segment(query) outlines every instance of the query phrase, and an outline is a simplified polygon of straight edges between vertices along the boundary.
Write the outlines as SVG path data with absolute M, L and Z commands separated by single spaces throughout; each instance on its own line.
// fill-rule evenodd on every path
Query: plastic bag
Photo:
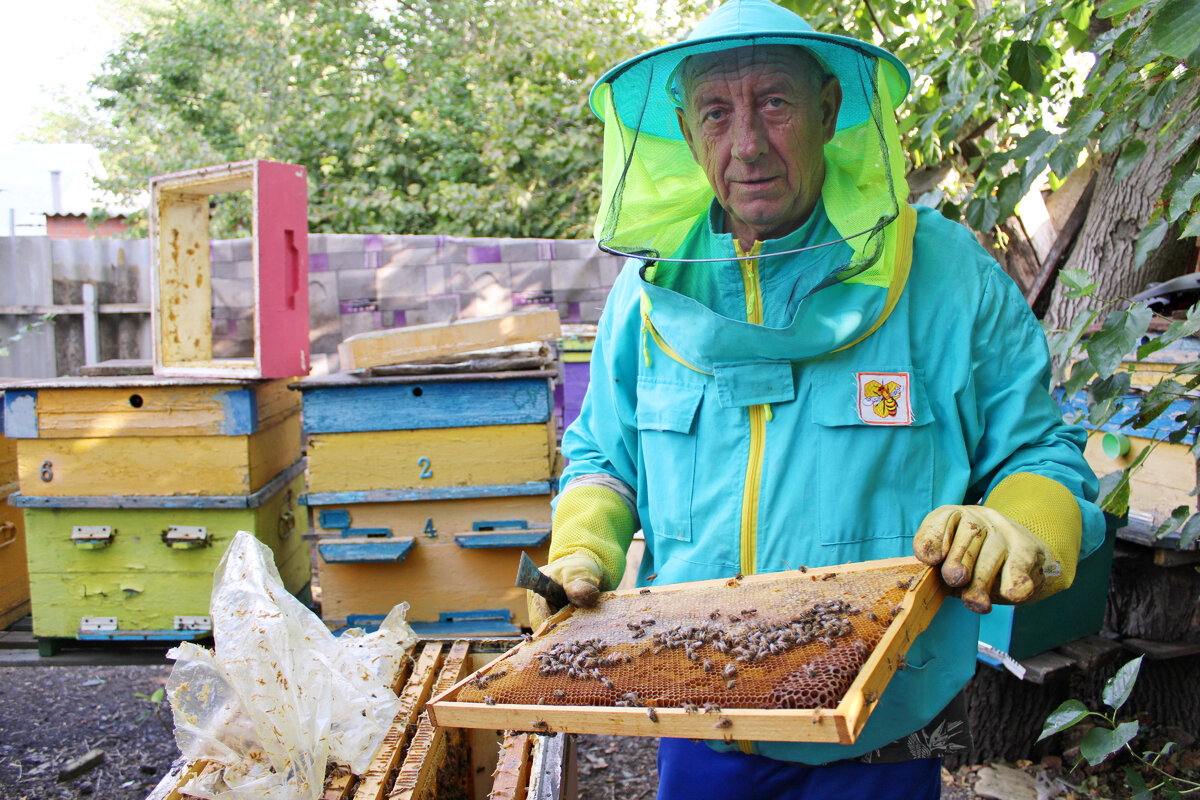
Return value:
M 238 532 L 217 568 L 211 602 L 215 651 L 184 642 L 167 654 L 176 661 L 166 689 L 174 713 L 176 741 L 185 758 L 216 763 L 180 789 L 194 796 L 214 800 L 315 800 L 321 793 L 328 761 L 348 765 L 355 775 L 365 772 L 400 704 L 388 685 L 416 637 L 404 620 L 407 604 L 396 605 L 377 631 L 367 635 L 356 629 L 335 638 L 322 622 L 284 588 L 269 549 L 248 532 Z

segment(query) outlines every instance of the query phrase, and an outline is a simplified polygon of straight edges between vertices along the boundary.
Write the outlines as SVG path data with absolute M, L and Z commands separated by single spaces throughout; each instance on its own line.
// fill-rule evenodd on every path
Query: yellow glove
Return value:
M 594 606 L 598 600 L 603 573 L 596 561 L 589 555 L 581 551 L 554 560 L 540 569 L 544 574 L 562 585 L 571 605 L 585 608 Z M 535 631 L 549 617 L 558 609 L 551 609 L 543 597 L 529 590 L 527 594 L 527 607 L 532 627 Z
M 1073 580 L 1079 552 L 1082 520 L 1077 501 L 1064 486 L 1048 478 L 1030 473 L 1016 473 L 997 484 L 984 506 L 944 505 L 928 514 L 914 536 L 913 549 L 917 559 L 932 566 L 941 565 L 941 575 L 949 587 L 962 588 L 961 599 L 966 607 L 977 613 L 988 613 L 993 603 L 1020 603 L 1036 601 L 1068 587 Z
M 626 501 L 613 489 L 593 484 L 586 484 L 567 488 L 557 499 L 552 521 L 552 539 L 549 554 L 551 561 L 542 571 L 559 582 L 563 586 L 572 605 L 582 606 L 594 605 L 600 592 L 614 588 L 625 570 L 625 554 L 636 528 L 635 518 Z M 536 630 L 550 614 L 548 604 L 540 596 L 530 592 L 526 599 L 532 628 Z

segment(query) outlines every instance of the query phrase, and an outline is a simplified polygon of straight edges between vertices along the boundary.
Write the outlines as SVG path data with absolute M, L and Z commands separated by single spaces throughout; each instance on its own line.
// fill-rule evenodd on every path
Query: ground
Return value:
M 4 800 L 53 800 L 91 796 L 108 800 L 142 800 L 177 757 L 166 708 L 149 700 L 166 682 L 169 665 L 102 667 L 0 667 L 0 797 Z M 1037 763 L 970 765 L 943 774 L 943 800 L 961 800 L 985 796 L 1002 800 L 1076 800 L 1095 797 L 1122 800 L 1132 795 L 1123 785 L 1123 770 L 1128 760 L 1096 771 L 1064 771 L 1062 756 L 1050 756 Z M 579 800 L 643 800 L 653 797 L 656 778 L 655 740 L 604 736 L 579 736 Z M 1170 770 L 1194 773 L 1200 761 L 1200 750 L 1194 737 L 1182 731 L 1156 730 L 1138 749 L 1158 748 L 1168 739 L 1184 745 L 1166 763 Z M 62 769 L 96 749 L 103 752 L 103 761 L 79 776 L 59 780 Z M 1072 741 L 1066 739 L 1066 763 L 1072 763 Z

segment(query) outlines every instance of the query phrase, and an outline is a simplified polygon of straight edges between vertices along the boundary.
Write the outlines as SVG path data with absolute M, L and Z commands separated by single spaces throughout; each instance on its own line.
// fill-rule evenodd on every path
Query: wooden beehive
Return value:
M 456 729 L 433 726 L 424 708 L 429 697 L 452 686 L 467 672 L 493 660 L 508 644 L 500 642 L 454 642 L 427 641 L 417 646 L 391 685 L 402 704 L 364 775 L 356 775 L 337 765 L 329 767 L 321 800 L 359 800 L 456 798 L 483 800 L 560 800 L 560 788 L 567 785 L 565 771 L 568 765 L 563 737 L 536 737 L 493 731 Z M 192 776 L 212 766 L 180 761 L 159 783 L 147 800 L 176 800 L 182 797 L 178 790 Z
M 248 530 L 271 548 L 286 589 L 301 595 L 310 581 L 309 547 L 304 537 L 307 527 L 304 514 L 298 512 L 297 501 L 303 490 L 303 463 L 298 462 L 254 494 L 225 496 L 97 498 L 95 505 L 76 505 L 87 500 L 67 497 L 66 504 L 46 505 L 58 499 L 17 497 L 17 503 L 25 503 L 30 588 L 34 610 L 32 631 L 52 649 L 54 639 L 103 640 L 182 640 L 210 635 L 209 607 L 214 571 L 235 533 Z M 103 506 L 110 498 L 123 507 Z
M 523 643 L 429 702 L 430 716 L 437 725 L 557 732 L 680 737 L 853 743 L 910 644 L 930 622 L 945 593 L 933 572 L 909 557 L 826 568 L 607 593 L 596 610 L 565 609 L 543 625 L 532 641 Z M 784 631 L 807 626 L 810 635 L 787 637 Z M 751 649 L 744 658 L 741 649 L 749 641 Z
M 551 369 L 498 372 L 363 377 L 347 373 L 304 380 L 293 385 L 303 396 L 308 459 L 308 493 L 304 500 L 313 512 L 324 620 L 342 625 L 347 618 L 384 614 L 400 599 L 410 603 L 409 619 L 415 623 L 434 623 L 461 612 L 496 611 L 518 625 L 528 624 L 524 593 L 513 586 L 517 556 L 522 548 L 543 559 L 547 556 L 551 498 L 557 458 Z
M 60 378 L 25 382 L 5 392 L 4 408 L 7 434 L 18 439 L 18 469 L 22 496 L 46 498 L 248 494 L 257 491 L 301 458 L 300 405 L 294 393 L 286 391 L 287 380 L 247 381 L 136 376 L 105 378 Z
M 250 160 L 158 176 L 151 179 L 150 232 L 152 272 L 152 321 L 155 374 L 212 377 L 271 378 L 307 375 L 309 368 L 308 257 L 307 244 L 307 177 L 303 166 L 259 160 Z M 249 191 L 252 204 L 252 261 L 254 338 L 252 358 L 218 358 L 214 354 L 212 271 L 209 228 L 210 201 L 215 195 Z

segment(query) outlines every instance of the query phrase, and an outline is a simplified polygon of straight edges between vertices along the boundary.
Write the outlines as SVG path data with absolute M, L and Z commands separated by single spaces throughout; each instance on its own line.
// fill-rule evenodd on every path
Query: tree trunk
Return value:
M 1158 142 L 1159 125 L 1139 132 L 1137 137 L 1147 145 L 1148 151 L 1132 173 L 1119 182 L 1114 179 L 1114 171 L 1119 153 L 1113 152 L 1103 156 L 1098 170 L 1097 183 L 1090 210 L 1064 269 L 1083 269 L 1100 283 L 1092 297 L 1071 299 L 1065 296 L 1066 288 L 1061 282 L 1055 286 L 1046 319 L 1052 329 L 1066 328 L 1082 311 L 1099 306 L 1102 302 L 1134 295 L 1150 283 L 1163 281 L 1182 273 L 1187 262 L 1180 254 L 1193 249 L 1178 239 L 1178 229 L 1172 226 L 1160 247 L 1150 255 L 1140 269 L 1134 269 L 1134 248 L 1156 205 L 1163 202 L 1162 193 L 1170 177 L 1171 163 L 1167 156 L 1176 139 L 1163 143 Z M 1160 121 L 1165 121 L 1175 109 L 1194 105 L 1198 86 L 1194 83 L 1182 91 Z M 1200 105 L 1196 105 L 1178 130 L 1188 132 L 1200 125 Z

